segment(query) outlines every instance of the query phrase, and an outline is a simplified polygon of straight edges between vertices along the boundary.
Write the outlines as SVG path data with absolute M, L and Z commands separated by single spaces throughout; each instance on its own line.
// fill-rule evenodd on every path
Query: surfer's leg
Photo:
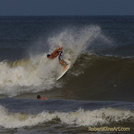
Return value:
M 62 58 L 62 53 L 63 53 L 60 49 L 59 54 L 59 62 L 64 66 L 64 70 L 62 71 L 66 70 L 66 66 L 63 61 Z
M 64 66 L 64 70 L 66 70 L 67 67 L 66 66 L 62 60 L 58 61 Z

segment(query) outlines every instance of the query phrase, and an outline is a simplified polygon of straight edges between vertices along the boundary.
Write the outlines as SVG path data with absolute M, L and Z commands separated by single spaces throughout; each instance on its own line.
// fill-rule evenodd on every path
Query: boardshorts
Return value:
M 62 59 L 62 54 L 63 54 L 62 50 L 59 50 L 58 55 L 60 56 L 58 57 L 60 62 Z

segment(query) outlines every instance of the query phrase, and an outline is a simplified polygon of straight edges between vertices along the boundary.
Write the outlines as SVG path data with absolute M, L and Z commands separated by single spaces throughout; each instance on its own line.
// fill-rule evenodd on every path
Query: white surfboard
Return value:
M 65 69 L 56 80 L 58 80 L 67 72 L 71 65 L 72 64 L 67 65 L 66 71 Z

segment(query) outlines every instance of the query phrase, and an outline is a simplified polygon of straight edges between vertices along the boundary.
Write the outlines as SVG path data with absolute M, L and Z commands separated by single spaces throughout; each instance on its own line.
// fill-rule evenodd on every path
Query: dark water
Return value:
M 134 83 L 134 70 L 133 72 L 134 64 L 134 16 L 59 16 L 21 17 L 0 17 L 0 99 L 0 133 L 16 133 L 14 134 L 26 133 L 30 134 L 37 133 L 39 134 L 44 133 L 96 133 L 102 134 L 103 133 L 134 133 L 134 99 L 133 95 Z M 45 56 L 63 45 L 63 58 L 67 65 L 71 60 L 71 67 L 67 73 L 58 81 L 55 80 L 63 69 L 57 58 L 52 61 Z M 103 127 L 115 128 L 122 127 L 131 129 L 123 132 L 115 131 L 97 131 L 92 132 L 87 128 L 94 127 L 98 128 Z M 40 101 L 35 98 L 39 94 L 48 98 L 49 99 Z

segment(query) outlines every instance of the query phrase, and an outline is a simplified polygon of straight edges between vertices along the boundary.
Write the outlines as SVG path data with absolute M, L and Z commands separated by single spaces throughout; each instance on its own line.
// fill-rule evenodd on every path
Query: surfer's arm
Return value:
M 54 58 L 58 56 L 59 49 L 60 50 L 64 48 L 62 47 L 58 49 L 57 49 L 51 54 L 51 58 Z
M 48 100 L 48 98 L 42 97 L 41 96 L 40 100 Z
M 62 47 L 60 48 L 58 49 L 60 50 L 64 48 Z
M 53 52 L 54 54 L 60 52 L 58 51 L 64 48 L 62 47 L 58 49 L 57 49 Z

